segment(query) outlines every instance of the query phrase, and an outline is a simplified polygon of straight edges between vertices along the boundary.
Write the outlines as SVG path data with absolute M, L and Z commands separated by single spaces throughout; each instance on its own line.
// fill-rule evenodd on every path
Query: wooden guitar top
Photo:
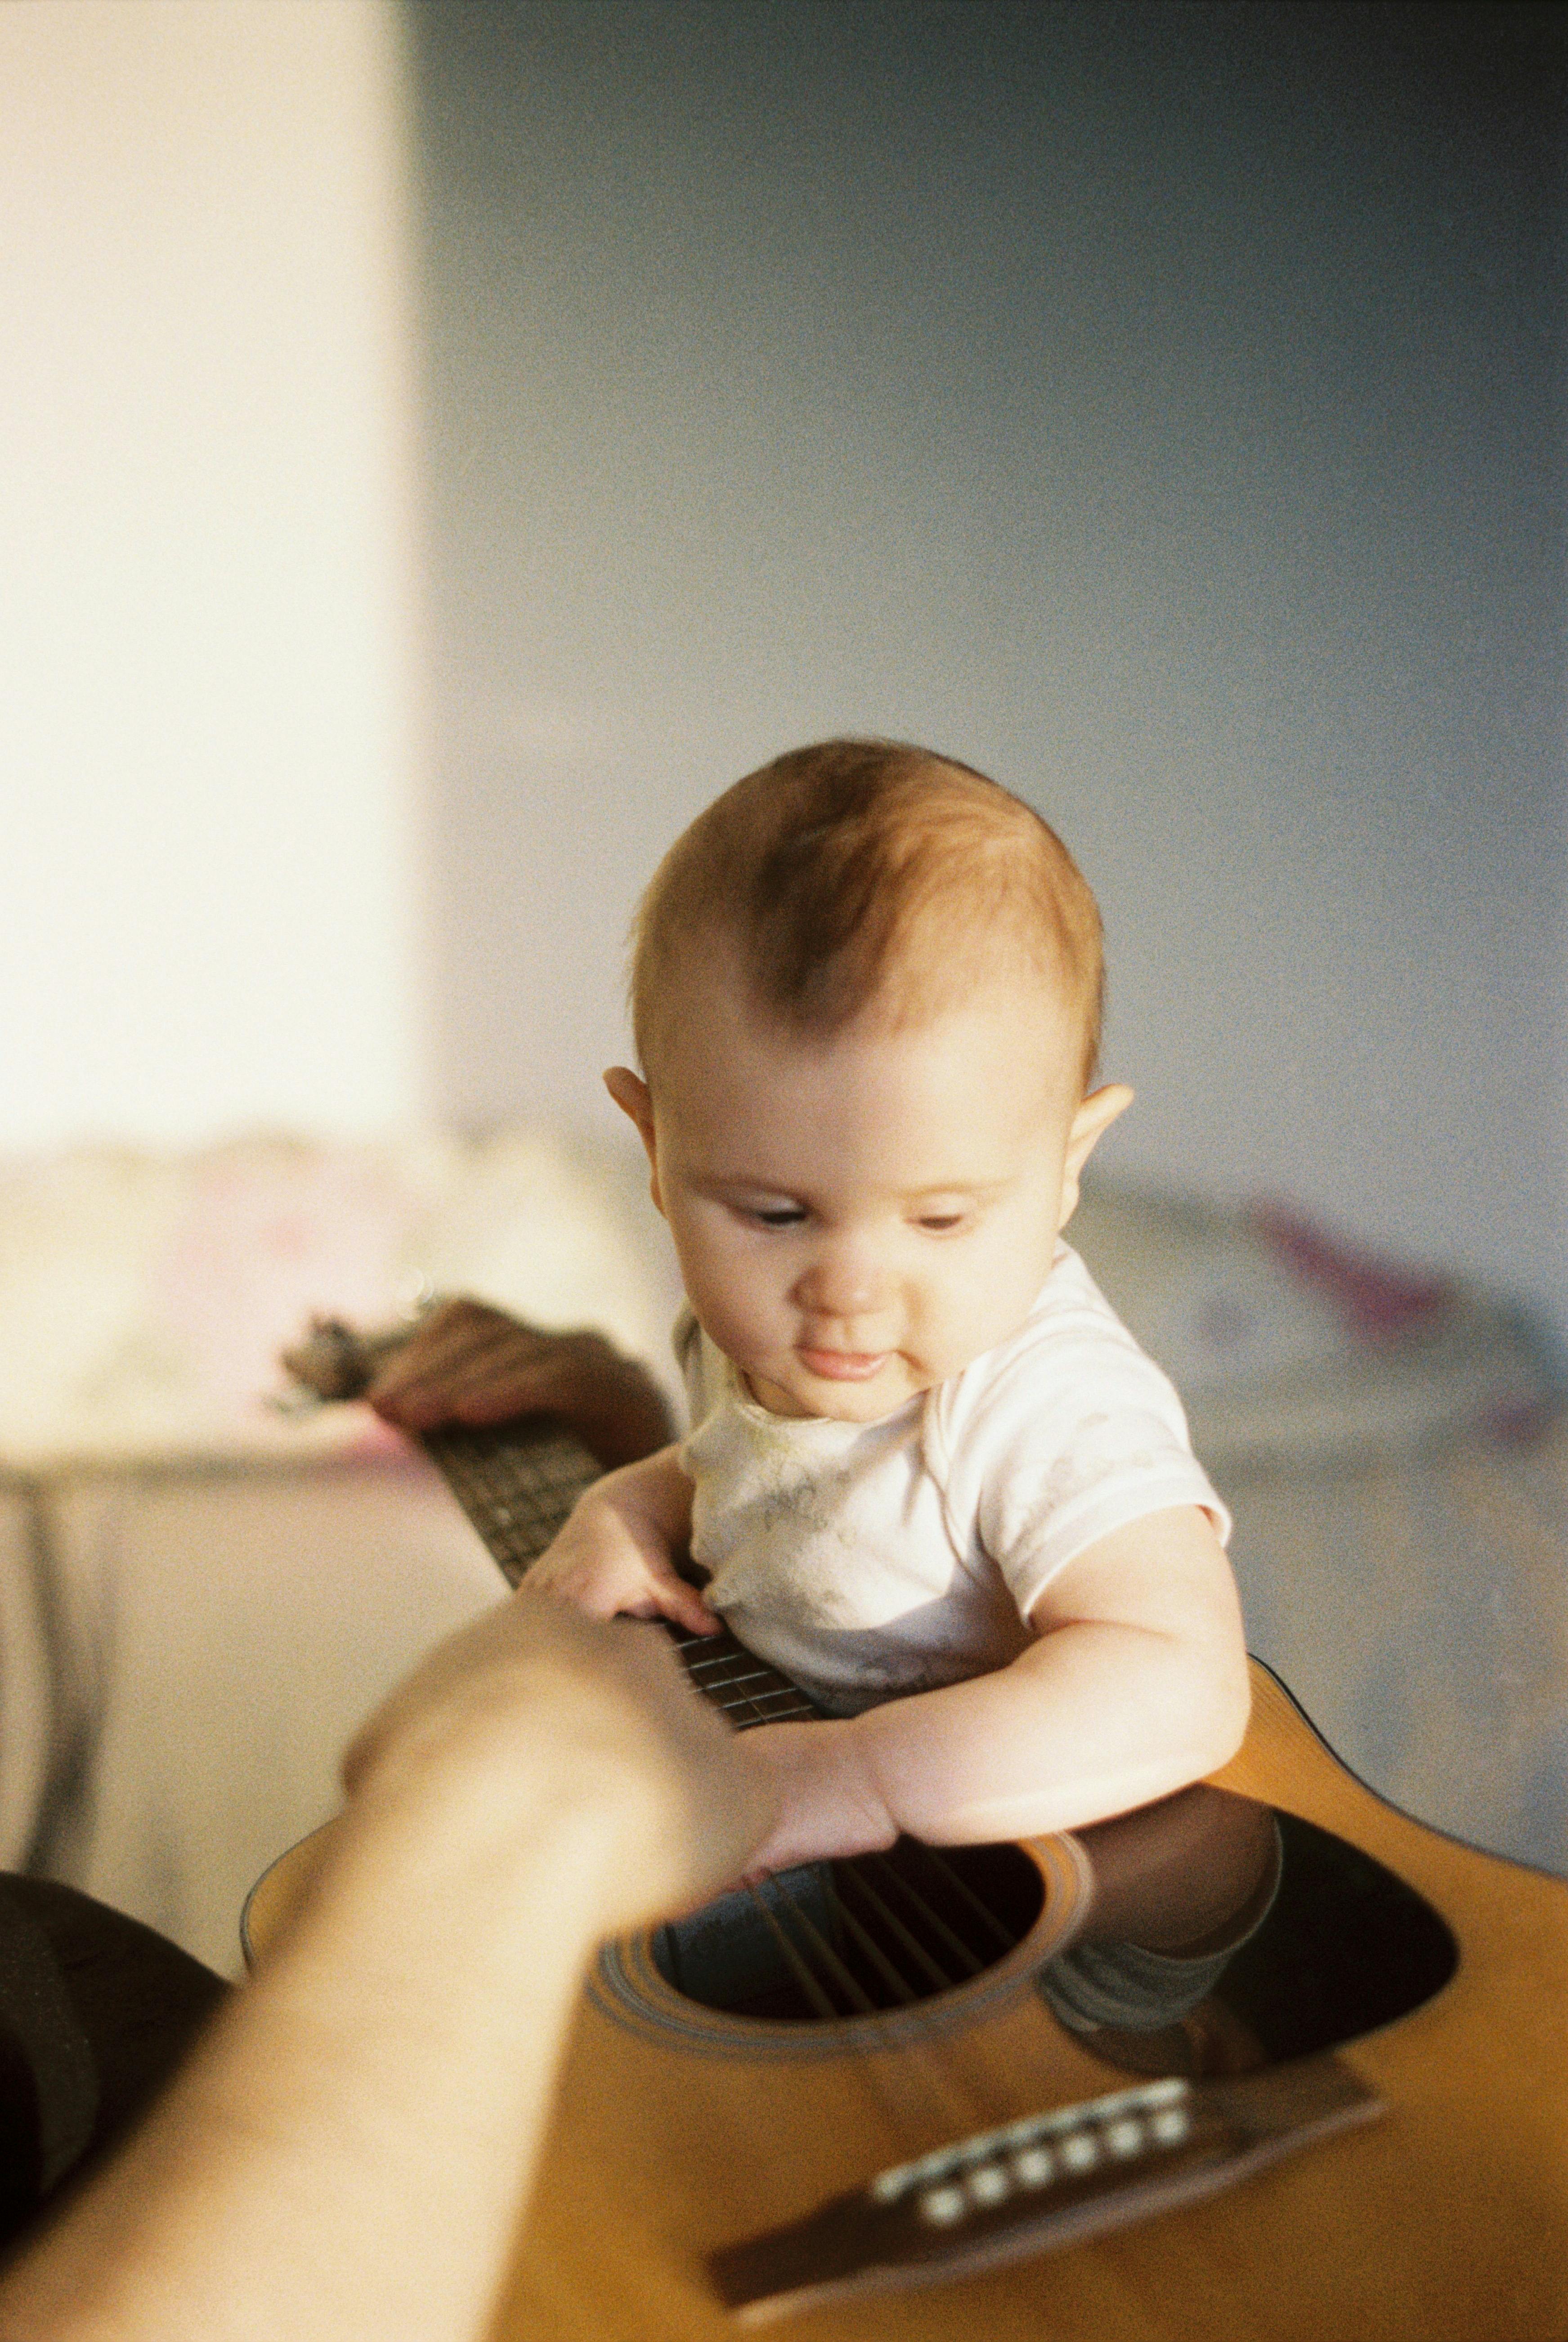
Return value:
M 1339 2050 L 1339 2061 L 1385 2102 L 1382 2119 L 1304 2148 L 1221 2194 L 986 2273 L 798 2309 L 786 2328 L 804 2342 L 1563 2342 L 1568 2336 L 1568 1885 L 1442 1838 L 1390 1808 L 1344 1772 L 1267 1670 L 1253 1666 L 1253 1717 L 1244 1746 L 1216 1783 L 1320 1826 L 1383 1863 L 1440 1912 L 1459 1945 L 1458 1971 L 1424 2006 Z M 1059 2025 L 1024 1978 L 964 2012 L 942 2007 L 884 2048 L 837 2047 L 828 2027 L 801 2027 L 801 2049 L 737 2049 L 734 2026 L 680 2033 L 629 2016 L 596 1978 L 584 1994 L 566 2057 L 558 2108 L 494 2332 L 500 2342 L 713 2342 L 737 2330 L 714 2292 L 706 2256 L 798 2218 L 884 2168 L 972 2132 L 1126 2087 L 1130 2077 Z M 247 1938 L 264 1951 L 306 1885 L 320 1851 L 314 1838 L 275 1865 L 252 1897 Z

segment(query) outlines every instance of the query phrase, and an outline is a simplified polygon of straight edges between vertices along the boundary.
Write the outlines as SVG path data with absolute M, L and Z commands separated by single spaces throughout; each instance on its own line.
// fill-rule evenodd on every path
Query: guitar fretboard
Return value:
M 578 1496 L 601 1473 L 598 1463 L 579 1442 L 553 1424 L 528 1420 L 485 1427 L 446 1426 L 423 1435 L 423 1445 L 506 1577 L 515 1586 L 561 1527 Z M 798 1687 L 726 1634 L 704 1637 L 673 1623 L 667 1628 L 694 1687 L 724 1712 L 737 1731 L 769 1722 L 812 1718 L 820 1713 Z
M 578 1496 L 600 1475 L 601 1467 L 588 1450 L 555 1425 L 533 1419 L 481 1427 L 450 1424 L 424 1433 L 420 1440 L 510 1585 L 515 1586 L 564 1524 Z

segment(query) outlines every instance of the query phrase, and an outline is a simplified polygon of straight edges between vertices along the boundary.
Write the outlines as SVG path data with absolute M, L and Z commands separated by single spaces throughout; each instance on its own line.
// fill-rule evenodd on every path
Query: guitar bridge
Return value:
M 834 2199 L 798 2222 L 714 2253 L 707 2263 L 718 2297 L 745 2323 L 757 2323 L 846 2296 L 944 2280 L 1091 2237 L 1220 2190 L 1311 2142 L 1374 2118 L 1385 2110 L 1382 2100 L 1333 2057 L 1312 2057 L 1237 2079 L 1195 2083 L 1174 2077 L 1032 2117 L 963 2140 L 881 2174 L 864 2189 Z

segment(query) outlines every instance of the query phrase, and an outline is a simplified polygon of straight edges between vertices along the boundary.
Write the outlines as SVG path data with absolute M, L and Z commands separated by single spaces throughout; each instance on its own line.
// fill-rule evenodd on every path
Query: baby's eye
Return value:
M 755 1224 L 767 1228 L 779 1229 L 798 1226 L 804 1221 L 806 1215 L 802 1207 L 791 1206 L 752 1208 L 744 1215 Z
M 916 1223 L 922 1229 L 931 1232 L 941 1232 L 949 1231 L 961 1226 L 967 1216 L 962 1210 L 922 1215 Z

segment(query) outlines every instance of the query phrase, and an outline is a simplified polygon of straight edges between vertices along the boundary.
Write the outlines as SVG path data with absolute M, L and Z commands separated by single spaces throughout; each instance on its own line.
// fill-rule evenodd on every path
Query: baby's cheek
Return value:
M 791 1347 L 796 1336 L 796 1314 L 791 1302 L 789 1276 L 786 1265 L 738 1253 L 709 1265 L 705 1283 L 709 1304 L 715 1320 L 725 1325 L 728 1339 L 713 1336 L 734 1357 L 744 1347 L 753 1356 Z
M 702 1328 L 717 1348 L 743 1370 L 767 1358 L 770 1346 L 761 1319 L 761 1313 L 755 1306 L 746 1307 L 744 1299 L 722 1282 L 692 1276 L 684 1280 L 687 1297 Z
M 1031 1263 L 1005 1256 L 984 1262 L 944 1289 L 929 1296 L 924 1323 L 917 1336 L 916 1354 L 933 1383 L 946 1380 L 1019 1331 L 1024 1324 L 1045 1276 L 1034 1277 Z

